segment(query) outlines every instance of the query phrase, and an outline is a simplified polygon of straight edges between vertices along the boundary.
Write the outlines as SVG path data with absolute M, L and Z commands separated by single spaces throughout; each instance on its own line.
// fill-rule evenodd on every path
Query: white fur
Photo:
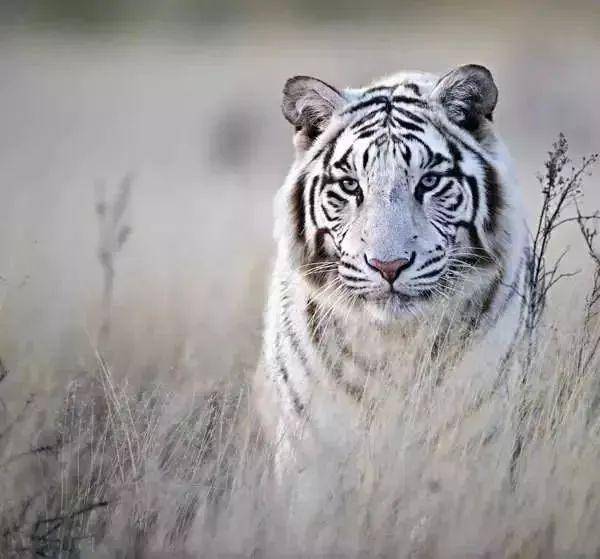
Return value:
M 352 308 L 345 304 L 336 304 L 337 294 L 333 288 L 316 295 L 298 267 L 297 248 L 293 242 L 293 225 L 289 209 L 290 197 L 304 165 L 346 124 L 341 117 L 334 116 L 327 128 L 308 151 L 300 152 L 276 198 L 275 206 L 277 255 L 265 317 L 263 352 L 255 383 L 258 407 L 271 440 L 277 449 L 276 455 L 279 472 L 283 476 L 286 468 L 309 469 L 313 457 L 326 453 L 332 472 L 353 453 L 373 417 L 372 404 L 392 390 L 409 390 L 426 348 L 445 321 L 452 319 L 457 340 L 462 327 L 460 312 L 466 301 L 477 296 L 491 281 L 491 274 L 483 272 L 449 300 L 413 310 L 413 315 L 390 319 L 386 312 L 364 305 Z M 521 197 L 508 152 L 491 127 L 481 142 L 448 120 L 440 106 L 437 116 L 456 137 L 486 158 L 500 177 L 504 207 L 498 218 L 498 234 L 492 241 L 494 251 L 502 256 L 501 283 L 486 322 L 466 349 L 459 348 L 452 365 L 454 389 L 458 395 L 461 387 L 481 395 L 497 385 L 499 364 L 519 333 L 525 268 L 522 263 L 528 244 L 528 232 L 522 211 Z M 331 328 L 323 337 L 322 347 L 315 347 L 305 322 L 306 302 L 311 299 L 326 309 L 333 308 L 325 321 L 334 319 L 344 327 L 342 333 Z M 423 73 L 402 73 L 381 80 L 371 85 L 396 85 L 402 92 L 402 83 L 417 83 L 424 98 L 434 87 L 439 78 Z M 335 360 L 336 350 L 342 363 L 341 370 L 344 379 L 362 387 L 364 393 L 360 403 L 340 385 L 330 371 L 324 370 L 323 351 Z M 378 366 L 369 375 L 350 359 L 343 361 L 336 349 L 340 342 Z M 297 339 L 306 360 L 303 364 L 290 339 L 282 339 L 282 305 L 288 305 L 288 318 L 295 326 Z M 282 382 L 276 356 L 276 344 L 281 345 L 289 380 Z M 290 385 L 305 404 L 303 414 L 297 413 L 287 391 Z M 353 103 L 365 89 L 348 89 L 343 92 L 346 103 Z M 307 485 L 319 493 L 324 485 L 313 478 Z M 346 151 L 350 144 L 342 141 L 335 153 Z M 312 472 L 317 478 L 326 479 L 329 472 Z M 373 179 L 385 182 L 385 169 Z M 508 297 L 513 289 L 519 289 L 518 296 Z M 282 296 L 282 290 L 290 297 L 287 304 Z M 466 400 L 471 395 L 460 394 Z

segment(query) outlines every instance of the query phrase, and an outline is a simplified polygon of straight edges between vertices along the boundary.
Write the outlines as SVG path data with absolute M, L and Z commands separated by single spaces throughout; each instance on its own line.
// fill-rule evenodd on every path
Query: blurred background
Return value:
M 115 255 L 112 344 L 121 375 L 135 369 L 149 375 L 169 369 L 175 378 L 181 362 L 200 379 L 238 369 L 251 370 L 258 351 L 262 310 L 272 255 L 272 199 L 292 160 L 291 131 L 280 113 L 280 94 L 285 78 L 297 74 L 315 75 L 337 86 L 357 86 L 405 68 L 442 73 L 461 63 L 481 63 L 491 68 L 501 92 L 495 122 L 513 155 L 531 218 L 537 215 L 537 172 L 542 171 L 545 154 L 560 131 L 566 134 L 576 155 L 600 150 L 600 2 L 371 1 L 355 2 L 304 0 L 287 1 L 123 0 L 2 0 L 0 12 L 0 355 L 12 378 L 2 386 L 10 406 L 32 387 L 51 394 L 88 367 L 98 341 L 104 276 L 98 256 L 99 222 L 96 207 L 100 191 L 113 201 L 126 174 L 132 175 L 131 198 L 121 219 L 132 232 Z M 600 193 L 591 184 L 589 202 L 600 206 Z

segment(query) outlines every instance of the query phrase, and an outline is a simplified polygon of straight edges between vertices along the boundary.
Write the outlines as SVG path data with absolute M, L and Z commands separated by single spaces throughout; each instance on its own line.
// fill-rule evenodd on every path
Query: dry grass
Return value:
M 598 556 L 600 499 L 597 346 L 600 334 L 595 308 L 598 281 L 593 234 L 581 238 L 575 221 L 552 244 L 551 256 L 573 244 L 560 272 L 570 273 L 588 259 L 584 273 L 564 280 L 550 294 L 529 366 L 511 370 L 501 390 L 488 396 L 474 415 L 466 406 L 468 395 L 434 387 L 427 364 L 415 372 L 411 391 L 390 394 L 380 402 L 382 422 L 366 432 L 361 447 L 353 450 L 326 505 L 310 514 L 295 489 L 301 479 L 292 471 L 284 488 L 273 485 L 269 472 L 271 451 L 257 429 L 248 380 L 258 353 L 261 309 L 270 252 L 271 198 L 291 158 L 289 131 L 279 113 L 281 84 L 293 73 L 313 74 L 339 85 L 355 85 L 403 67 L 442 72 L 460 63 L 479 62 L 492 68 L 502 91 L 497 122 L 515 157 L 530 217 L 539 214 L 539 190 L 531 179 L 549 138 L 563 128 L 582 153 L 599 145 L 597 99 L 598 17 L 572 4 L 541 10 L 512 2 L 497 13 L 488 7 L 462 13 L 450 2 L 444 11 L 417 10 L 390 21 L 342 25 L 268 24 L 266 16 L 253 25 L 194 29 L 184 37 L 159 34 L 73 37 L 49 29 L 48 35 L 3 34 L 0 64 L 4 78 L 0 99 L 5 119 L 0 152 L 2 195 L 0 207 L 0 528 L 0 557 L 203 557 L 226 556 L 535 557 Z M 128 211 L 120 212 L 119 196 L 95 197 L 89 181 L 108 175 L 109 191 L 129 169 L 135 172 Z M 103 202 L 116 227 L 103 228 L 99 247 L 94 203 Z M 599 207 L 597 190 L 591 183 L 581 208 Z M 328 468 L 330 456 L 315 456 L 314 468 Z M 552 270 L 554 259 L 548 257 L 540 272 Z M 440 418 L 455 417 L 450 427 Z
M 549 155 L 546 173 L 541 179 L 544 196 L 540 237 L 531 272 L 538 272 L 543 295 L 536 303 L 545 306 L 551 282 L 566 272 L 546 261 L 556 223 L 578 222 L 596 270 L 583 315 L 558 324 L 544 322 L 539 313 L 530 318 L 537 342 L 525 344 L 520 365 L 511 368 L 500 387 L 474 402 L 468 391 L 476 379 L 460 385 L 431 383 L 436 368 L 425 365 L 412 373 L 413 383 L 407 391 L 391 391 L 379 401 L 379 419 L 364 430 L 363 442 L 353 450 L 316 511 L 297 490 L 302 473 L 289 471 L 284 485 L 275 484 L 269 467 L 273 448 L 261 436 L 253 408 L 247 364 L 235 363 L 229 376 L 188 391 L 183 380 L 194 366 L 179 358 L 177 367 L 149 374 L 116 375 L 112 368 L 110 316 L 116 257 L 130 231 L 124 217 L 129 199 L 129 180 L 123 182 L 113 204 L 105 200 L 97 208 L 103 226 L 98 254 L 105 273 L 103 321 L 93 369 L 81 374 L 68 388 L 63 405 L 50 430 L 39 430 L 33 394 L 19 410 L 9 413 L 3 403 L 0 436 L 0 547 L 5 557 L 186 557 L 241 556 L 498 557 L 594 556 L 600 552 L 600 481 L 599 346 L 597 261 L 594 222 L 579 211 L 583 179 L 590 163 L 572 168 L 563 137 Z M 330 456 L 314 456 L 314 469 L 328 469 Z M 12 375 L 0 365 L 0 383 Z M 23 433 L 36 433 L 23 449 Z

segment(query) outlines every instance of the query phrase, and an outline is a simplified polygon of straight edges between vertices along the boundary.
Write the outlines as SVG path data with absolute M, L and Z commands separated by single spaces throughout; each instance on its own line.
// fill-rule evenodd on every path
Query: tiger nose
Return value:
M 374 258 L 366 258 L 367 264 L 372 268 L 378 271 L 384 279 L 386 279 L 390 284 L 394 282 L 402 270 L 408 268 L 412 263 L 413 257 L 409 258 L 401 258 L 389 261 L 384 261 Z

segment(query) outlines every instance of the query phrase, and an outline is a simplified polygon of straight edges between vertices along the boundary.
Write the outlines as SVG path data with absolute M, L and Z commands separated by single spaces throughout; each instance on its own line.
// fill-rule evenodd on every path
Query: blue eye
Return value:
M 433 189 L 439 184 L 441 177 L 440 175 L 432 174 L 427 174 L 422 177 L 419 183 L 419 185 L 426 189 Z
M 358 182 L 356 179 L 350 178 L 345 178 L 340 180 L 340 184 L 343 190 L 347 192 L 352 193 L 356 192 L 360 187 Z

